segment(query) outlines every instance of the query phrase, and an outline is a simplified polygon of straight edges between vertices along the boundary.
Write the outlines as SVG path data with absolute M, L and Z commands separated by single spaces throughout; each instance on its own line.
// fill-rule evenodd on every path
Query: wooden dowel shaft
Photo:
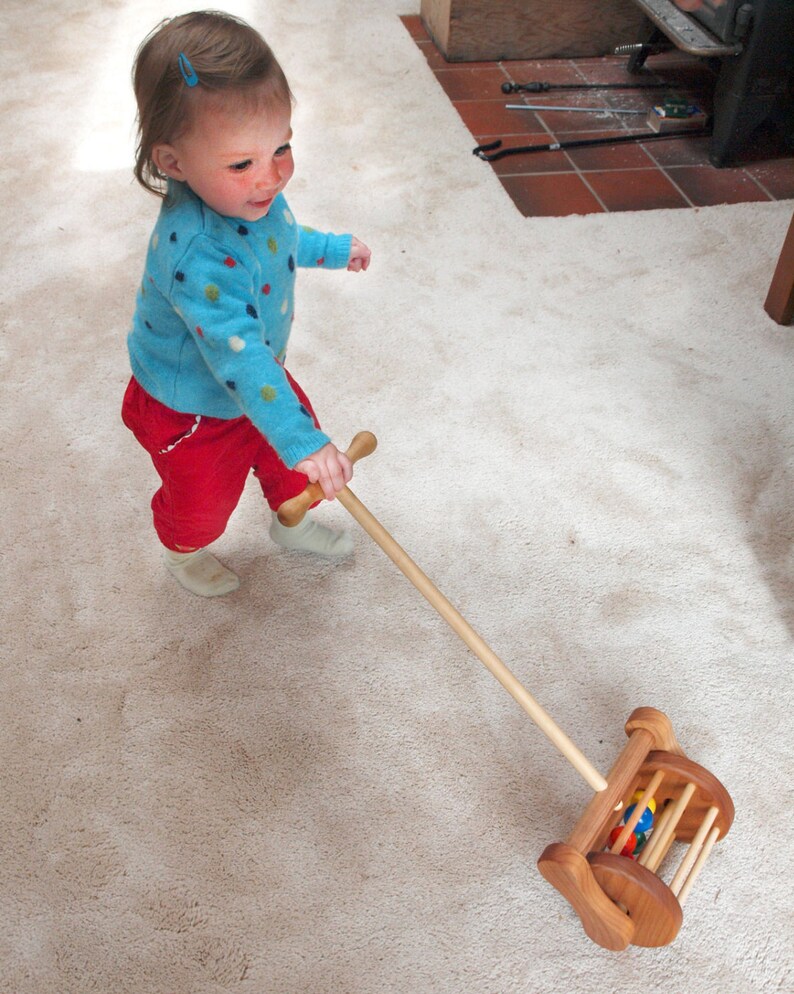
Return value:
M 359 524 L 418 590 L 525 711 L 551 742 L 595 791 L 605 791 L 607 782 L 549 715 L 484 641 L 354 494 L 346 486 L 337 494 L 337 498 Z
M 679 867 L 670 884 L 670 889 L 674 895 L 678 896 L 700 852 L 706 836 L 713 824 L 720 810 L 716 806 L 712 806 L 708 810 L 689 846 L 687 851 Z
M 718 826 L 713 826 L 709 833 L 697 859 L 678 896 L 679 905 L 683 907 L 694 883 L 702 869 L 720 833 Z

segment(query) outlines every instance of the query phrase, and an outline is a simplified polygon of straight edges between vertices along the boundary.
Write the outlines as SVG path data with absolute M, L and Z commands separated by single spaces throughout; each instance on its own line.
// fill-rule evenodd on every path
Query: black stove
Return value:
M 695 11 L 683 12 L 670 0 L 634 0 L 650 20 L 652 27 L 646 45 L 630 58 L 628 69 L 637 72 L 655 43 L 665 37 L 683 51 L 714 60 L 717 68 L 709 159 L 717 167 L 733 164 L 747 151 L 754 133 L 760 125 L 770 120 L 779 126 L 787 141 L 794 141 L 794 0 L 705 0 Z

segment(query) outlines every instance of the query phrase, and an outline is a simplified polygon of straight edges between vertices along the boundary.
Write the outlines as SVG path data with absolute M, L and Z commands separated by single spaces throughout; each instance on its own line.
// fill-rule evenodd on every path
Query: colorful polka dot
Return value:
M 262 286 L 261 291 L 265 296 L 269 295 L 271 291 L 271 287 L 270 284 L 266 284 Z
M 179 282 L 184 282 L 185 278 L 185 276 L 184 272 L 180 271 L 176 271 L 174 275 L 176 280 Z
M 206 298 L 212 302 L 217 302 L 220 296 L 220 291 L 217 285 L 213 284 L 209 284 L 205 286 L 204 291 Z
M 234 268 L 237 264 L 235 258 L 234 260 L 231 256 L 227 256 L 224 260 L 224 265 L 230 268 Z
M 238 225 L 237 231 L 240 235 L 245 236 L 249 234 L 249 229 L 243 225 Z
M 148 320 L 145 320 L 144 323 L 147 329 L 152 330 L 152 326 Z
M 283 213 L 284 218 L 286 222 L 290 225 L 294 225 L 294 217 L 288 209 L 285 209 Z
M 159 234 L 155 233 L 152 238 L 151 245 L 152 245 L 152 249 L 156 251 L 158 247 L 159 243 Z
M 290 255 L 288 259 L 288 267 L 290 271 L 290 272 L 294 272 L 295 268 L 295 263 L 294 259 L 292 255 Z
M 312 227 L 304 225 L 300 226 L 304 232 L 308 233 L 312 233 L 316 230 L 312 228 Z
M 246 312 L 251 318 L 257 319 L 258 315 L 257 311 L 253 305 L 249 303 L 246 306 Z
M 311 414 L 310 413 L 302 403 L 300 406 L 300 410 L 302 414 L 303 414 L 307 417 L 311 418 Z
M 228 344 L 232 351 L 239 353 L 245 348 L 245 341 L 238 336 L 231 336 L 228 340 Z
M 277 393 L 276 389 L 271 386 L 267 385 L 262 387 L 260 393 L 263 401 L 270 403 L 276 399 Z
M 276 239 L 272 236 L 270 236 L 267 241 L 268 247 L 272 254 L 277 254 L 278 250 L 278 244 Z
M 282 315 L 286 315 L 289 308 L 289 303 L 286 298 L 282 303 L 280 310 Z
M 226 386 L 232 391 L 236 390 L 236 385 L 235 381 L 231 380 L 228 380 L 224 382 L 226 382 Z
M 177 242 L 177 231 L 176 233 L 175 231 L 170 234 L 169 238 L 170 242 L 174 243 Z
M 198 336 L 202 338 L 204 337 L 204 333 L 202 328 L 200 326 L 196 326 L 195 331 Z
M 317 265 L 320 266 L 324 265 L 325 261 L 325 257 L 321 257 L 316 260 Z

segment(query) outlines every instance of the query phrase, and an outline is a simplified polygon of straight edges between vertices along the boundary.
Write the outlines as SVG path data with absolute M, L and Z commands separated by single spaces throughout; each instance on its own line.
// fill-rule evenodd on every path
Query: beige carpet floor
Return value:
M 791 675 L 794 662 L 794 329 L 775 326 L 761 308 L 793 206 L 788 202 L 530 221 L 519 216 L 491 170 L 470 155 L 471 140 L 397 16 L 419 11 L 418 0 L 239 0 L 226 6 L 263 30 L 285 65 L 297 97 L 291 205 L 300 221 L 359 235 L 374 251 L 368 274 L 302 273 L 290 364 L 340 444 L 364 427 L 379 435 L 379 450 L 358 468 L 353 489 L 604 773 L 623 747 L 625 718 L 640 704 L 665 710 L 689 756 L 722 778 L 736 802 L 736 824 L 715 849 L 687 903 L 683 928 L 671 947 L 610 953 L 589 942 L 566 901 L 541 878 L 534 863 L 547 844 L 566 837 L 591 796 L 587 785 L 357 526 L 355 558 L 339 566 L 319 564 L 274 548 L 255 489 L 249 489 L 218 551 L 244 580 L 235 595 L 209 603 L 186 594 L 161 570 L 148 510 L 154 471 L 118 419 L 128 368 L 124 342 L 156 202 L 131 182 L 132 120 L 129 67 L 137 42 L 170 8 L 150 0 L 5 0 L 1 10 L 2 290 L 3 655 L 0 670 L 0 993 L 13 994 L 541 994 L 660 990 L 701 994 L 769 994 L 794 989 Z M 338 503 L 322 512 L 335 525 L 350 520 Z

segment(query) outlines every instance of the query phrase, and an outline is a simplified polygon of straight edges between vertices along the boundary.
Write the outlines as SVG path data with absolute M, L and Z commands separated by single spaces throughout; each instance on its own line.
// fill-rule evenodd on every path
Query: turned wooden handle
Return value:
M 286 527 L 294 527 L 299 524 L 311 506 L 319 500 L 324 499 L 324 493 L 318 483 L 310 483 L 302 493 L 282 504 L 277 511 L 278 520 Z M 356 434 L 346 452 L 347 457 L 354 463 L 374 452 L 377 446 L 377 440 L 374 434 L 368 431 L 361 431 Z

